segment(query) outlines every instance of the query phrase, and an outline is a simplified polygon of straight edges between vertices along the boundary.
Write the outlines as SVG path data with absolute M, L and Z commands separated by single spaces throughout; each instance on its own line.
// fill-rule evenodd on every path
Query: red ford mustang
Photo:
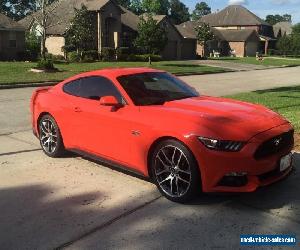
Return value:
M 179 79 L 166 72 L 144 68 L 135 69 L 107 69 L 81 74 L 66 80 L 53 87 L 41 88 L 34 92 L 31 100 L 32 124 L 34 133 L 39 138 L 42 149 L 49 157 L 59 157 L 67 150 L 95 157 L 107 163 L 127 168 L 150 178 L 154 181 L 161 193 L 169 199 L 178 202 L 184 202 L 192 198 L 197 191 L 210 192 L 250 192 L 284 178 L 292 169 L 292 158 L 291 151 L 294 145 L 294 130 L 289 122 L 273 111 L 261 106 L 238 101 L 201 95 Z

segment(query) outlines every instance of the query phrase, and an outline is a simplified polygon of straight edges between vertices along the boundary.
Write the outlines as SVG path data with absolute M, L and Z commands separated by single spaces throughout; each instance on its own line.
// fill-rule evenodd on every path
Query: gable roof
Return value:
M 49 24 L 47 31 L 47 35 L 63 35 L 70 26 L 70 24 L 75 15 L 75 9 L 80 9 L 84 4 L 88 10 L 93 11 L 99 11 L 104 7 L 110 2 L 115 3 L 118 8 L 120 8 L 121 12 L 124 13 L 120 6 L 116 4 L 115 0 L 60 0 L 59 2 L 55 2 L 47 8 L 53 8 L 52 14 L 48 20 Z M 26 29 L 30 29 L 33 24 L 35 19 L 40 19 L 40 11 L 39 11 L 27 16 L 18 22 L 19 24 L 23 25 Z M 50 24 L 53 23 L 53 25 Z
M 123 12 L 121 16 L 121 23 L 125 25 L 133 30 L 137 31 L 138 27 L 138 22 L 139 24 L 140 17 L 136 15 L 132 12 L 121 6 L 120 6 L 123 11 Z
M 223 30 L 212 28 L 212 31 L 216 37 L 218 39 L 222 41 L 233 42 L 244 42 L 250 40 L 250 38 L 254 38 L 259 41 L 259 37 L 256 31 L 254 30 L 247 30 L 249 29 L 241 30 Z
M 152 15 L 152 18 L 159 23 L 164 20 L 167 16 L 165 15 Z M 146 20 L 147 20 L 148 16 L 148 15 L 149 14 L 145 13 L 143 14 L 138 17 L 143 18 Z
M 211 28 L 212 31 L 218 40 L 230 42 L 248 41 L 250 38 L 255 37 L 259 40 L 259 37 L 256 31 L 251 29 L 237 30 L 227 30 L 221 29 Z M 195 28 L 199 23 L 200 22 L 194 21 L 189 21 L 177 26 L 176 27 L 180 33 L 181 33 L 184 38 L 197 39 Z
M 184 38 L 195 39 L 197 39 L 196 34 L 195 28 L 198 22 L 194 21 L 188 21 L 179 25 L 176 25 L 177 30 L 179 31 Z
M 0 13 L 0 30 L 15 30 L 19 31 L 17 30 L 23 31 L 25 28 L 20 24 L 16 22 L 10 18 L 5 15 Z
M 202 17 L 200 21 L 207 23 L 211 26 L 239 26 L 260 25 L 266 25 L 270 26 L 269 24 L 244 7 L 239 5 L 231 5 L 217 13 L 210 14 Z

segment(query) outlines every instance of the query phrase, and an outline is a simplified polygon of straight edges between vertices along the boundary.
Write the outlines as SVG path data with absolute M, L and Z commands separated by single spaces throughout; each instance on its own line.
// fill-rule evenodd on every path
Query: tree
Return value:
M 292 51 L 294 55 L 300 55 L 300 33 L 294 33 L 292 36 Z
M 35 0 L 0 0 L 0 12 L 12 18 L 17 21 L 21 19 L 29 12 L 36 10 L 36 7 Z
M 137 15 L 141 15 L 143 13 L 143 9 L 142 4 L 140 0 L 131 0 L 131 2 L 129 10 L 130 10 Z
M 162 52 L 166 45 L 168 41 L 166 30 L 163 27 L 159 26 L 156 20 L 155 21 L 150 13 L 146 16 L 141 18 L 139 23 L 138 26 L 138 35 L 134 42 L 134 46 L 139 50 L 142 50 L 143 53 L 150 54 L 158 54 Z
M 52 0 L 35 0 L 36 5 L 39 10 L 33 16 L 33 20 L 37 28 L 36 27 L 36 32 L 38 32 L 41 38 L 41 56 L 44 60 L 46 57 L 46 40 L 47 30 L 52 27 L 62 22 L 56 15 L 54 19 L 54 13 L 56 9 L 60 6 L 60 1 Z
M 206 50 L 207 42 L 214 39 L 215 37 L 212 31 L 211 30 L 210 26 L 206 23 L 201 23 L 195 28 L 196 34 L 196 36 L 199 44 L 202 45 L 203 49 L 203 55 L 207 54 L 206 53 Z
M 274 25 L 279 22 L 291 22 L 292 20 L 292 16 L 288 14 L 281 15 L 277 14 L 275 15 L 268 15 L 267 14 L 266 19 L 265 21 L 271 25 Z
M 179 0 L 170 0 L 170 17 L 173 23 L 176 24 L 180 24 L 189 20 L 190 20 L 190 17 L 189 10 L 185 4 L 184 4 Z
M 290 36 L 284 36 L 280 38 L 278 39 L 280 40 L 278 40 L 276 45 L 277 49 L 282 53 L 280 54 L 286 55 L 290 53 L 291 53 L 293 45 L 292 44 L 292 37 Z
M 32 12 L 37 11 L 39 7 L 39 1 L 33 0 L 0 0 L 0 13 L 2 13 L 12 18 L 17 21 L 23 18 L 28 14 Z M 57 0 L 48 0 L 49 4 L 53 3 L 53 2 Z
M 202 19 L 200 18 L 211 13 L 211 9 L 206 2 L 201 2 L 196 4 L 195 9 L 192 14 L 192 20 L 196 21 L 200 19 Z
M 296 24 L 292 27 L 292 34 L 300 34 L 300 23 Z
M 170 4 L 168 0 L 142 0 L 141 5 L 142 3 L 142 9 L 144 13 L 150 13 L 158 15 L 168 15 L 170 6 Z
M 96 31 L 94 27 L 94 23 L 96 22 L 95 17 L 92 12 L 88 11 L 86 7 L 84 6 L 83 5 L 81 9 L 76 9 L 75 11 L 75 15 L 71 22 L 71 26 L 70 27 L 66 33 L 66 45 L 70 47 L 71 46 L 73 47 L 79 52 L 89 49 L 94 45 L 95 47 L 95 43 Z
M 129 9 L 131 5 L 131 1 L 129 0 L 117 0 L 117 3 L 127 9 Z
M 210 26 L 206 23 L 200 23 L 200 25 L 195 28 L 196 32 L 197 39 L 200 45 L 205 45 L 207 41 L 212 40 L 214 39 L 214 35 L 212 31 L 211 30 Z
M 292 21 L 292 16 L 289 14 L 285 14 L 282 16 L 284 21 L 289 22 L 291 23 Z

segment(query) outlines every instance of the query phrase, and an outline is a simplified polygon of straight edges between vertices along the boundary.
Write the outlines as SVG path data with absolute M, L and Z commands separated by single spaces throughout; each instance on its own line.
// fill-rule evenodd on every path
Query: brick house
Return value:
M 0 13 L 0 60 L 14 60 L 19 59 L 21 53 L 23 53 L 25 49 L 25 31 L 24 27 L 8 17 Z
M 236 55 L 240 57 L 249 56 L 253 56 L 257 52 L 267 53 L 268 49 L 274 46 L 276 39 L 274 38 L 273 27 L 254 14 L 244 7 L 239 5 L 231 5 L 218 12 L 207 15 L 201 18 L 200 22 L 205 23 L 209 24 L 216 38 L 219 42 L 218 50 L 220 50 L 223 55 L 229 55 L 230 51 L 235 51 Z M 179 25 L 179 29 L 184 30 L 188 37 L 194 38 L 196 37 L 195 28 L 200 23 L 194 21 L 190 21 Z M 196 52 L 200 55 L 202 55 L 204 50 L 199 44 Z
M 53 8 L 52 17 L 49 21 L 47 32 L 46 46 L 49 53 L 56 55 L 63 55 L 62 47 L 65 45 L 65 35 L 75 14 L 75 9 L 80 9 L 84 4 L 95 16 L 95 28 L 97 36 L 95 39 L 95 44 L 91 45 L 91 49 L 96 49 L 100 54 L 103 47 L 109 47 L 113 48 L 124 47 L 128 47 L 132 46 L 133 39 L 137 36 L 137 29 L 140 17 L 119 5 L 113 0 L 60 0 L 58 3 L 56 8 Z M 187 38 L 183 36 L 173 24 L 172 24 L 167 16 L 159 15 L 153 17 L 159 24 L 167 29 L 168 43 L 162 54 L 163 59 L 168 60 L 195 59 L 197 42 L 195 38 Z M 39 29 L 35 20 L 39 17 L 38 12 L 24 18 L 24 19 L 18 22 L 25 26 L 27 30 L 29 30 L 33 32 Z

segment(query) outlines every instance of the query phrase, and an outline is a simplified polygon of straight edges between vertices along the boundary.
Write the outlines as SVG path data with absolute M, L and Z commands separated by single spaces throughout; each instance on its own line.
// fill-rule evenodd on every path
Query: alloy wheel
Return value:
M 169 145 L 164 147 L 159 150 L 155 157 L 154 171 L 157 182 L 162 190 L 169 196 L 175 198 L 179 198 L 185 195 L 188 191 L 191 184 L 191 171 L 189 162 L 187 157 L 182 150 L 177 147 L 172 145 Z
M 54 153 L 57 147 L 58 143 L 58 136 L 56 127 L 50 119 L 44 119 L 40 124 L 40 138 L 41 144 L 44 150 L 49 154 L 50 154 Z

